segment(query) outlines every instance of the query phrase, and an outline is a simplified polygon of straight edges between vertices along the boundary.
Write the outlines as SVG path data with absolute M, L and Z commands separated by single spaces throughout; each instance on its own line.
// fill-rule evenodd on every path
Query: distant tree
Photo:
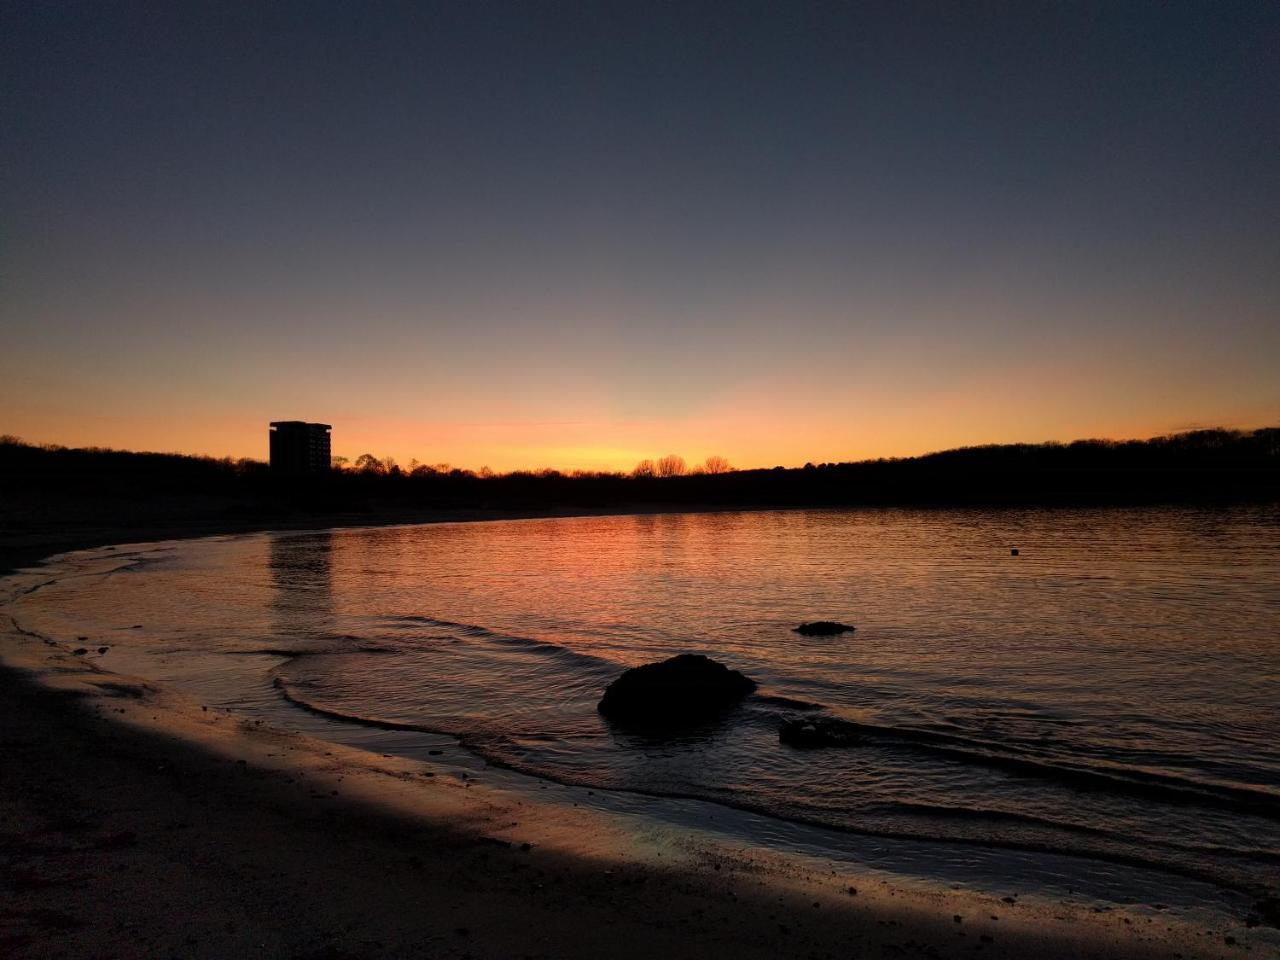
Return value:
M 702 467 L 702 471 L 707 474 L 724 474 L 732 471 L 733 469 L 727 458 L 719 455 L 713 455 L 707 457 Z
M 495 473 L 489 466 L 485 465 L 479 469 L 477 475 L 483 479 L 491 479 L 495 477 Z
M 331 456 L 331 467 L 335 470 L 342 470 L 346 468 L 350 462 L 349 458 L 344 456 Z
M 385 472 L 383 461 L 368 452 L 357 457 L 354 465 L 357 470 L 363 473 L 373 475 L 379 475 Z
M 654 461 L 650 459 L 645 459 L 638 463 L 632 472 L 632 476 L 639 478 L 655 477 L 657 473 Z
M 681 476 L 687 473 L 687 465 L 683 458 L 674 454 L 669 454 L 659 459 L 655 465 L 656 473 L 659 477 L 672 477 Z

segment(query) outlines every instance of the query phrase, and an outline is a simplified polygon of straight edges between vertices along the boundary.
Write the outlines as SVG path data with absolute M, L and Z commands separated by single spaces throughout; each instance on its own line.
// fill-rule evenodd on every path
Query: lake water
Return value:
M 920 838 L 1137 863 L 1255 891 L 1280 877 L 1280 514 L 1273 508 L 1048 511 L 824 510 L 594 517 L 254 535 L 73 554 L 48 584 L 8 608 L 24 626 L 70 642 L 111 645 L 102 666 L 183 684 L 209 704 L 280 718 L 328 715 L 366 746 L 399 728 L 451 734 L 488 762 L 559 782 L 636 793 L 698 798 L 775 818 L 873 835 Z M 755 678 L 761 689 L 720 721 L 673 737 L 613 728 L 594 709 L 604 687 L 625 668 L 683 652 L 703 652 Z M 863 743 L 849 748 L 801 751 L 778 742 L 779 722 L 805 713 L 834 715 L 866 725 Z M 856 623 L 856 632 L 835 637 L 803 638 L 791 628 L 813 618 Z

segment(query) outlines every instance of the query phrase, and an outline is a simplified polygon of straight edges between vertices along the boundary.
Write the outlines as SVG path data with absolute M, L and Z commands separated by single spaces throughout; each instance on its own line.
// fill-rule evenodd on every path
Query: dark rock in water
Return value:
M 756 689 L 756 683 L 740 673 L 703 655 L 683 654 L 661 662 L 648 664 L 627 670 L 608 686 L 598 706 L 599 712 L 611 720 L 658 726 L 676 726 L 710 719 L 732 706 Z
M 808 717 L 785 720 L 779 730 L 779 741 L 790 746 L 806 749 L 832 747 L 845 747 L 858 745 L 861 741 L 857 725 L 831 717 Z
M 836 635 L 847 632 L 851 632 L 855 630 L 854 626 L 832 621 L 816 621 L 802 624 L 792 631 L 807 636 L 825 636 Z

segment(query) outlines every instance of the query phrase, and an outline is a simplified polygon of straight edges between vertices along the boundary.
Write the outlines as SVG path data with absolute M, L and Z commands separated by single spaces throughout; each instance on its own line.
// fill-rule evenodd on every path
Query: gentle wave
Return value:
M 1242 882 L 1230 871 L 1167 854 L 1182 849 L 1176 844 L 1163 856 L 1161 851 L 1127 852 L 1107 842 L 1124 840 L 1123 835 L 1006 811 L 919 805 L 900 803 L 885 805 L 882 813 L 912 815 L 915 828 L 890 828 L 870 826 L 856 821 L 801 812 L 744 795 L 662 789 L 633 784 L 621 787 L 593 777 L 552 772 L 503 748 L 508 738 L 489 731 L 468 730 L 464 725 L 412 723 L 349 713 L 309 700 L 279 676 L 272 685 L 289 704 L 323 718 L 367 728 L 454 736 L 462 746 L 493 765 L 568 786 L 609 789 L 656 798 L 709 801 L 747 812 L 843 833 L 902 840 L 935 841 L 1029 852 L 1084 856 L 1122 865 L 1155 869 L 1248 892 L 1258 889 L 1256 883 Z M 1003 838 L 993 833 L 976 839 L 954 834 L 940 825 L 931 830 L 920 820 L 921 814 L 943 820 L 980 820 L 996 826 L 1002 823 L 1019 823 L 1095 839 L 1100 842 L 1089 845 Z M 1187 853 L 1239 856 L 1267 865 L 1280 863 L 1280 854 L 1265 851 L 1204 847 L 1187 847 Z
M 1280 821 L 1280 791 L 1222 783 L 1107 762 L 1081 763 L 1031 751 L 1030 745 L 978 739 L 964 734 L 909 726 L 879 724 L 842 717 L 828 705 L 760 689 L 743 704 L 749 712 L 765 708 L 755 722 L 780 723 L 790 710 L 826 714 L 864 742 L 890 749 L 925 752 L 961 764 L 980 765 L 1076 786 L 1187 805 L 1205 805 Z M 382 618 L 379 624 L 418 625 L 459 632 L 469 639 L 514 646 L 555 657 L 569 664 L 621 672 L 627 665 L 579 652 L 561 644 L 525 637 L 477 624 L 460 623 L 436 617 L 418 614 Z M 278 676 L 274 682 L 294 704 L 344 720 L 387 729 L 401 729 L 466 736 L 466 729 L 456 724 L 427 725 L 374 718 L 318 707 L 291 691 Z M 290 658 L 328 654 L 393 653 L 397 650 L 346 636 L 358 645 L 342 649 L 264 651 Z M 854 746 L 829 748 L 835 750 L 858 750 Z M 775 679 L 785 687 L 786 676 Z
M 832 715 L 841 725 L 860 738 L 890 748 L 925 751 L 959 763 L 985 765 L 1031 776 L 1176 803 L 1210 805 L 1229 811 L 1246 812 L 1271 819 L 1280 819 L 1280 791 L 1236 785 L 1158 772 L 1129 765 L 1100 762 L 1089 764 L 1065 761 L 1047 753 L 1030 753 L 1030 745 L 977 739 L 963 734 L 906 726 L 884 725 Z M 424 615 L 410 615 L 387 620 L 463 631 L 469 637 L 510 644 L 579 662 L 611 667 L 621 672 L 626 665 L 579 653 L 562 645 L 515 635 L 477 624 L 463 624 Z M 762 690 L 749 697 L 748 707 L 760 705 L 809 712 L 832 712 L 829 705 Z M 1012 715 L 1025 716 L 1025 711 L 1004 711 Z M 786 686 L 786 676 L 775 679 Z M 769 717 L 780 722 L 783 715 Z M 851 746 L 831 749 L 858 749 Z M 1064 718 L 1049 718 L 1058 723 Z
M 1246 787 L 1172 775 L 1119 764 L 1097 765 L 1072 764 L 1043 755 L 1035 757 L 1022 752 L 1010 752 L 998 743 L 918 728 L 880 725 L 841 719 L 838 723 L 853 734 L 879 744 L 929 752 L 960 762 L 998 767 L 1024 774 L 1174 802 L 1215 805 L 1224 809 L 1245 812 L 1280 820 L 1280 792 L 1260 787 Z M 832 749 L 858 749 L 854 746 Z

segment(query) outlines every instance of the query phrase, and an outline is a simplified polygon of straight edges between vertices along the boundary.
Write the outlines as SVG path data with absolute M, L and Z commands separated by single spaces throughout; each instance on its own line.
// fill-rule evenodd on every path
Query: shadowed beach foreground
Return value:
M 0 954 L 13 957 L 164 956 L 397 957 L 801 956 L 1200 957 L 1260 955 L 1245 933 L 1191 927 L 1147 909 L 1094 911 L 1078 905 L 933 887 L 815 859 L 764 853 L 633 818 L 547 802 L 497 788 L 457 768 L 361 752 L 246 721 L 137 680 L 105 672 L 66 649 L 9 628 L 0 640 L 6 670 L 0 671 L 0 878 L 6 901 L 0 916 Z

